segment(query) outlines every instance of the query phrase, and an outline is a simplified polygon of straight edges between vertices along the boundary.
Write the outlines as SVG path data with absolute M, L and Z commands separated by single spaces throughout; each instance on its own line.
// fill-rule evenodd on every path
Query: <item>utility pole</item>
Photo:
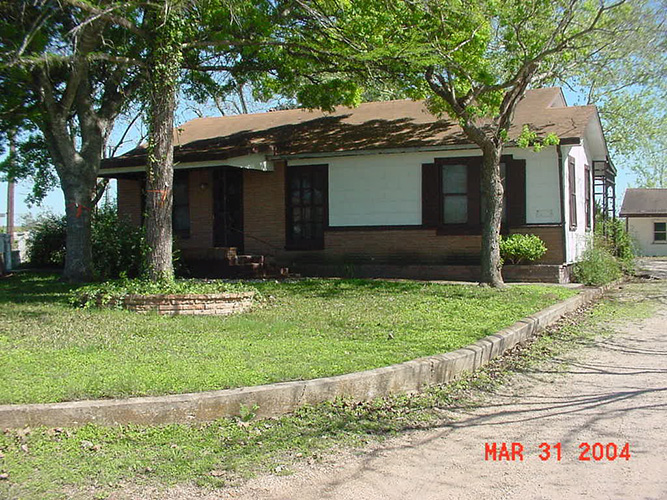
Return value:
M 13 244 L 14 228 L 15 185 L 15 182 L 12 176 L 14 164 L 16 156 L 16 137 L 15 132 L 11 131 L 8 135 L 9 143 L 9 158 L 10 162 L 9 174 L 7 180 L 7 231 L 8 245 L 9 247 L 5 264 L 6 270 L 11 270 L 13 266 L 11 260 Z

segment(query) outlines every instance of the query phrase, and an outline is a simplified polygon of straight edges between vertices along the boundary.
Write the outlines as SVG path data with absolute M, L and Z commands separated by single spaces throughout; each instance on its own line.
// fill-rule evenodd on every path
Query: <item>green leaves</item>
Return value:
M 501 238 L 500 249 L 501 256 L 505 262 L 512 264 L 520 264 L 526 262 L 532 262 L 540 259 L 547 252 L 547 248 L 543 241 L 538 236 L 530 234 L 514 234 Z
M 542 150 L 544 146 L 559 145 L 560 140 L 556 134 L 552 133 L 547 134 L 544 138 L 540 139 L 537 133 L 531 130 L 528 125 L 524 124 L 522 128 L 522 132 L 516 140 L 517 146 L 524 148 L 532 147 L 535 152 L 538 152 Z
M 298 100 L 304 107 L 312 109 L 320 108 L 326 111 L 333 111 L 335 106 L 341 104 L 350 107 L 354 107 L 361 103 L 361 99 L 362 89 L 356 83 L 336 78 L 317 84 L 304 85 L 297 93 Z

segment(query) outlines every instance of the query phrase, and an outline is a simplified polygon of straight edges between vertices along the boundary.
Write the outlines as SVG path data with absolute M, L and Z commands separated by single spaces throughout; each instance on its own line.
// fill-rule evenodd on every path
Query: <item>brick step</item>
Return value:
M 262 255 L 235 255 L 234 259 L 229 259 L 231 265 L 235 266 L 239 266 L 251 264 L 258 264 L 265 265 L 265 257 Z

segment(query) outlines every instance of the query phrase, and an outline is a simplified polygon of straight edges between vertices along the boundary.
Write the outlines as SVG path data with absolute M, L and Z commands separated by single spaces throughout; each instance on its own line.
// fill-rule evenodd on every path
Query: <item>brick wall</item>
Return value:
M 145 296 L 139 295 L 130 295 L 123 298 L 122 302 L 123 308 L 144 313 L 153 311 L 163 315 L 228 315 L 247 311 L 253 305 L 254 292 L 243 292 L 239 293 L 209 294 L 181 294 Z
M 265 172 L 249 170 L 244 170 L 244 244 L 246 253 L 259 254 L 278 257 L 285 253 L 285 196 L 284 192 L 285 176 L 285 162 L 279 161 L 274 163 L 274 172 Z
M 120 217 L 129 219 L 132 224 L 136 226 L 141 226 L 141 181 L 134 179 L 117 179 L 117 196 L 118 210 Z
M 273 256 L 278 262 L 288 265 L 298 261 L 370 261 L 397 263 L 420 262 L 434 264 L 477 258 L 480 252 L 481 235 L 437 235 L 434 229 L 336 230 L 326 232 L 324 251 L 285 251 L 285 197 L 284 193 L 285 163 L 281 161 L 275 163 L 273 172 L 244 170 L 244 213 L 245 253 Z M 213 218 L 212 177 L 210 169 L 190 170 L 189 184 L 191 227 L 191 237 L 179 243 L 184 250 L 212 248 Z M 513 229 L 513 233 L 536 234 L 544 240 L 548 250 L 540 264 L 559 264 L 564 262 L 563 233 L 561 226 L 527 226 Z M 140 181 L 119 179 L 118 186 L 119 210 L 121 214 L 127 214 L 135 224 L 140 224 Z
M 210 248 L 213 244 L 213 203 L 212 194 L 213 190 L 211 169 L 194 169 L 189 171 L 188 186 L 190 221 L 190 237 L 186 239 L 179 239 L 179 247 L 183 249 L 202 248 Z

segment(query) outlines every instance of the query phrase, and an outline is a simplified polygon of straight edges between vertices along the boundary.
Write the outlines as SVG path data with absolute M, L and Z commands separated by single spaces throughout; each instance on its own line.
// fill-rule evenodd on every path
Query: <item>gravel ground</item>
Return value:
M 183 485 L 166 491 L 148 490 L 127 490 L 114 498 L 189 499 L 242 499 L 246 500 L 351 499 L 506 499 L 510 498 L 555 499 L 581 498 L 596 499 L 667 499 L 667 434 L 665 430 L 667 411 L 667 305 L 667 282 L 661 282 L 651 293 L 660 306 L 653 317 L 617 328 L 617 334 L 597 341 L 531 373 L 519 375 L 476 408 L 449 411 L 450 421 L 436 429 L 415 432 L 357 451 L 339 453 L 316 466 L 303 466 L 290 476 L 261 476 L 236 489 L 208 491 Z M 614 443 L 619 451 L 628 442 L 630 459 L 596 460 L 591 451 L 589 461 L 581 460 L 581 443 Z M 523 460 L 485 460 L 486 443 L 521 443 Z M 561 445 L 562 457 L 558 462 L 555 447 L 549 460 L 541 461 L 539 445 L 544 442 Z M 620 291 L 622 300 L 645 300 L 632 286 Z

